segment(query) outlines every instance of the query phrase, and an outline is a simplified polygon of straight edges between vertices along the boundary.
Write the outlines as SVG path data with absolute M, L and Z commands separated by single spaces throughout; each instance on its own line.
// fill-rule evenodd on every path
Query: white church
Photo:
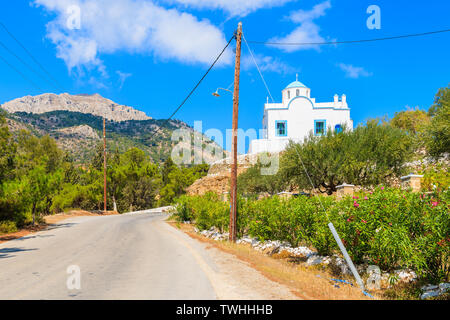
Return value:
M 254 154 L 264 152 L 279 152 L 284 150 L 290 140 L 297 142 L 303 142 L 304 137 L 308 135 L 311 130 L 315 136 L 324 135 L 327 130 L 342 130 L 344 123 L 348 128 L 353 129 L 353 122 L 350 117 L 350 109 L 347 104 L 345 94 L 340 97 L 336 94 L 333 102 L 316 102 L 315 98 L 311 98 L 311 90 L 299 81 L 297 75 L 297 79 L 286 87 L 282 92 L 282 103 L 266 103 L 264 107 L 264 112 L 262 124 L 263 134 L 261 139 L 252 140 L 250 144 L 249 153 Z

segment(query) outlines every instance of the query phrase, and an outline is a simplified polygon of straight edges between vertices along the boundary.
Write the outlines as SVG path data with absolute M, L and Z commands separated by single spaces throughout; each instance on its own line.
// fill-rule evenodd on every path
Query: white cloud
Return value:
M 316 5 L 309 11 L 301 10 L 291 12 L 287 19 L 295 23 L 299 24 L 299 26 L 286 36 L 282 37 L 274 37 L 267 42 L 296 43 L 313 43 L 324 42 L 325 40 L 320 34 L 320 27 L 313 21 L 316 19 L 325 15 L 327 9 L 331 8 L 331 4 L 329 0 Z M 287 52 L 291 52 L 299 50 L 314 49 L 319 49 L 318 45 L 310 44 L 312 45 L 300 45 L 274 46 Z
M 131 77 L 133 75 L 130 73 L 125 73 L 118 70 L 116 73 L 119 77 L 119 90 L 121 90 L 127 78 Z
M 273 72 L 283 74 L 295 72 L 294 68 L 280 60 L 271 56 L 266 56 L 258 54 L 254 56 L 257 64 L 262 72 Z M 243 68 L 247 70 L 252 68 L 256 68 L 253 60 L 250 55 L 245 55 L 242 60 Z
M 306 11 L 305 10 L 301 10 L 295 11 L 290 13 L 289 19 L 293 22 L 298 23 L 302 23 L 307 21 L 311 21 L 320 17 L 324 16 L 326 10 L 331 8 L 331 4 L 330 1 L 325 1 L 325 2 L 315 5 L 312 10 Z
M 176 3 L 181 5 L 185 7 L 191 7 L 201 9 L 207 9 L 222 10 L 226 12 L 231 16 L 245 16 L 253 12 L 263 8 L 269 8 L 277 6 L 282 6 L 289 2 L 298 1 L 296 0 L 164 0 L 165 2 L 170 3 Z
M 373 75 L 373 74 L 367 71 L 362 67 L 356 67 L 352 65 L 348 64 L 340 63 L 339 62 L 338 67 L 346 73 L 346 77 L 356 79 L 360 77 L 368 77 Z
M 100 57 L 101 54 L 111 54 L 119 52 L 146 54 L 152 54 L 156 57 L 163 60 L 174 60 L 184 63 L 197 63 L 210 64 L 227 43 L 222 31 L 205 19 L 201 20 L 190 14 L 181 12 L 175 9 L 166 9 L 150 1 L 140 0 L 34 0 L 35 6 L 41 6 L 56 15 L 55 19 L 47 24 L 47 36 L 57 47 L 57 56 L 65 61 L 69 71 L 75 70 L 81 74 L 86 70 L 96 69 L 105 76 L 105 67 Z M 66 9 L 74 4 L 81 9 L 81 28 L 72 30 L 66 27 L 69 16 Z M 229 49 L 222 57 L 221 63 L 229 64 L 232 60 L 232 53 Z

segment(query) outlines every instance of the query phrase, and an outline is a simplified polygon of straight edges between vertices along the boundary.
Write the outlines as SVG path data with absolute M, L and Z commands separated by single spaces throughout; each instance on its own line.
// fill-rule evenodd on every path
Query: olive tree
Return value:
M 280 163 L 281 174 L 284 180 L 301 188 L 310 190 L 314 187 L 322 193 L 333 194 L 337 186 L 345 182 L 361 185 L 373 185 L 385 182 L 387 178 L 402 175 L 403 171 L 403 165 L 412 155 L 412 137 L 405 131 L 378 120 L 369 120 L 365 125 L 361 125 L 353 130 L 344 127 L 343 132 L 337 132 L 329 128 L 324 136 L 315 136 L 311 133 L 304 139 L 303 143 L 290 143 L 281 158 Z

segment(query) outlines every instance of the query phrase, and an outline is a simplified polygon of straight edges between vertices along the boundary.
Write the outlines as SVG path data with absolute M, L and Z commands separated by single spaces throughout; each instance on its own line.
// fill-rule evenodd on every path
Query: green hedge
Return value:
M 264 240 L 277 240 L 289 242 L 293 246 L 304 245 L 313 246 L 322 256 L 340 252 L 327 225 L 328 221 L 332 221 L 355 264 L 365 262 L 378 265 L 384 270 L 391 271 L 398 268 L 412 268 L 422 277 L 432 281 L 447 281 L 449 277 L 449 246 L 450 242 L 449 195 L 448 190 L 431 194 L 415 193 L 403 190 L 378 187 L 373 192 L 361 193 L 338 201 L 332 197 L 303 197 L 284 199 L 274 197 L 258 200 L 238 199 L 238 236 L 245 234 Z M 227 231 L 229 218 L 229 203 L 220 201 L 217 195 L 210 193 L 203 196 L 183 196 L 178 199 L 177 206 L 179 219 L 194 221 L 200 230 L 216 226 L 222 231 Z

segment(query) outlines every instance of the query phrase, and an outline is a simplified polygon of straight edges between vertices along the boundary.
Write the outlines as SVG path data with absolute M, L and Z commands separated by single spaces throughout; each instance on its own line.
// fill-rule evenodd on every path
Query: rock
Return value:
M 429 285 L 431 284 L 421 287 L 421 290 L 424 291 L 431 291 L 439 288 L 439 286 L 437 285 Z
M 322 260 L 322 264 L 327 265 L 331 263 L 332 259 L 332 258 L 328 256 L 326 257 Z
M 402 269 L 400 270 L 396 270 L 394 271 L 395 273 L 398 277 L 400 281 L 405 282 L 411 282 L 417 280 L 417 274 L 412 270 L 406 269 Z
M 276 246 L 275 248 L 271 249 L 269 253 L 267 253 L 271 256 L 275 254 L 280 252 L 280 246 Z
M 439 290 L 436 290 L 432 291 L 428 291 L 422 294 L 420 298 L 423 299 L 427 299 L 427 298 L 439 296 L 440 292 Z
M 63 128 L 54 131 L 61 133 L 64 136 L 70 137 L 72 136 L 76 137 L 81 138 L 93 139 L 96 140 L 100 138 L 97 132 L 91 127 L 87 125 L 80 125 L 78 126 Z
M 251 245 L 254 247 L 258 245 L 259 245 L 260 242 L 258 240 L 254 239 L 251 241 Z
M 351 273 L 351 271 L 346 262 L 344 259 L 335 255 L 334 257 L 333 255 L 334 260 L 333 262 L 335 266 L 339 268 L 341 274 L 346 275 L 346 274 L 350 275 Z
M 447 292 L 450 288 L 450 283 L 441 283 L 438 285 L 433 285 L 429 284 L 425 286 L 421 287 L 421 289 L 423 293 L 420 298 L 425 299 L 438 296 Z
M 450 283 L 441 283 L 439 284 L 439 288 L 441 292 L 442 293 L 443 293 L 447 292 L 450 288 Z
M 306 247 L 297 247 L 293 248 L 289 246 L 282 246 L 280 250 L 281 251 L 285 250 L 295 256 L 308 257 L 314 255 L 318 254 L 314 252 L 313 251 Z
M 322 260 L 326 257 L 315 255 L 312 256 L 307 259 L 306 264 L 309 266 L 311 266 L 320 264 L 324 261 Z
M 249 237 L 245 236 L 244 237 L 238 240 L 237 243 L 243 243 L 252 244 L 253 241 L 254 240 Z

